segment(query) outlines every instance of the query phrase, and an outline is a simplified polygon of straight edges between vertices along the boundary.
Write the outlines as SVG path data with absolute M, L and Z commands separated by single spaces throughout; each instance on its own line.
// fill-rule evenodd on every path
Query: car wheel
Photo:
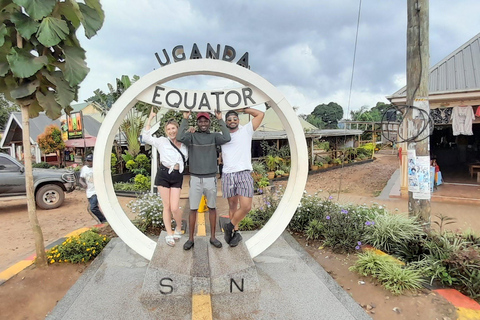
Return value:
M 43 186 L 37 190 L 35 198 L 36 198 L 36 203 L 38 207 L 45 210 L 57 208 L 57 207 L 61 206 L 64 201 L 65 195 L 63 190 L 60 186 L 53 184 L 49 184 Z

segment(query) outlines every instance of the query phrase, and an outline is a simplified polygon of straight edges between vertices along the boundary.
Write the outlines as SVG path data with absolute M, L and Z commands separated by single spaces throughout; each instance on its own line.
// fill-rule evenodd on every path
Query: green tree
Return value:
M 315 107 L 311 114 L 312 117 L 307 117 L 307 121 L 315 125 L 312 121 L 318 121 L 319 118 L 324 124 L 324 128 L 337 128 L 338 121 L 343 118 L 343 113 L 344 115 L 343 108 L 335 102 L 331 102 L 327 104 L 321 104 Z M 310 118 L 310 122 L 308 119 Z
M 65 149 L 65 144 L 62 138 L 62 133 L 59 127 L 53 124 L 46 127 L 44 132 L 37 137 L 37 141 L 41 150 L 42 150 L 45 155 L 49 153 L 56 153 L 60 162 L 60 151 Z
M 378 114 L 378 117 L 379 121 L 381 120 L 383 115 L 388 109 L 392 108 L 392 104 L 387 104 L 383 102 L 377 102 L 377 104 L 371 110 L 372 113 L 377 114 Z
M 36 117 L 43 110 L 50 119 L 57 119 L 63 110 L 71 112 L 70 102 L 77 99 L 79 85 L 90 71 L 85 62 L 85 50 L 81 47 L 76 35 L 76 30 L 82 25 L 87 38 L 93 37 L 103 24 L 104 14 L 99 0 L 86 0 L 81 3 L 71 0 L 0 0 L 0 91 L 6 99 L 20 105 L 22 113 L 22 129 L 25 160 L 27 203 L 30 222 L 34 233 L 37 259 L 37 266 L 42 267 L 47 265 L 42 232 L 36 215 L 34 197 L 30 142 L 29 118 Z
M 308 122 L 318 128 L 321 129 L 326 127 L 326 125 L 321 118 L 319 118 L 312 114 L 308 115 L 306 115 L 308 116 L 304 119 Z
M 352 111 L 350 112 L 351 120 L 356 121 L 378 121 L 373 119 L 371 111 L 370 111 L 368 106 L 364 105 L 366 106 L 362 106 L 359 110 Z
M 378 122 L 382 121 L 383 114 L 389 109 L 393 106 L 390 104 L 386 104 L 382 102 L 377 102 L 376 106 L 370 109 L 369 108 L 368 106 L 362 106 L 359 110 L 353 111 L 350 112 L 351 119 L 354 121 L 369 121 Z
M 4 97 L 3 94 L 0 94 L 0 130 L 6 129 L 4 128 L 7 123 L 11 113 L 20 111 L 20 109 L 18 105 L 12 103 L 7 101 Z

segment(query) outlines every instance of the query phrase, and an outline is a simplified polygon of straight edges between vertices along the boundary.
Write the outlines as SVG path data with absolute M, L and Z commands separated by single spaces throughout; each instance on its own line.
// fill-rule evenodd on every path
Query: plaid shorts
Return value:
M 253 179 L 249 170 L 244 171 L 229 173 L 222 173 L 222 188 L 223 198 L 229 198 L 238 195 L 250 198 L 253 198 L 254 190 L 254 183 Z

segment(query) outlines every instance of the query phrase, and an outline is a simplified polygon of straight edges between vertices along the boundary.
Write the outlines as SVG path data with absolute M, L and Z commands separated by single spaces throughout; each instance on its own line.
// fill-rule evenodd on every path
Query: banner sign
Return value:
M 67 115 L 67 124 L 68 139 L 74 139 L 83 138 L 84 134 L 83 133 L 83 116 L 81 111 L 79 112 L 73 112 L 69 114 L 71 115 Z
M 269 99 L 257 90 L 246 87 L 231 89 L 206 91 L 190 90 L 174 89 L 163 86 L 157 85 L 143 92 L 136 98 L 140 101 L 162 107 L 166 107 L 174 109 L 178 111 L 211 112 L 223 110 L 246 108 L 265 103 Z

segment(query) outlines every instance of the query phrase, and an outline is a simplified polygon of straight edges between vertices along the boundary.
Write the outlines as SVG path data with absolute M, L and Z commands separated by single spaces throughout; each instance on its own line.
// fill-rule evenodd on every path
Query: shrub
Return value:
M 135 159 L 136 165 L 137 163 L 137 167 L 138 173 L 136 170 L 135 173 L 137 174 L 150 175 L 151 164 L 151 160 L 144 154 L 138 154 Z
M 137 197 L 137 199 L 130 201 L 126 206 L 131 209 L 132 213 L 135 213 L 137 216 L 135 221 L 138 228 L 143 232 L 147 231 L 148 229 L 155 228 L 164 228 L 163 219 L 163 204 L 161 199 L 158 195 L 151 193 L 144 193 Z
M 115 183 L 114 184 L 114 190 L 117 191 L 133 192 L 137 191 L 135 186 L 133 183 L 123 182 L 117 182 Z
M 137 167 L 137 166 L 136 162 L 132 159 L 127 161 L 125 167 L 126 165 L 126 167 L 129 171 L 134 172 L 134 171 Z
M 32 167 L 35 168 L 39 168 L 48 169 L 54 167 L 52 168 L 56 168 L 56 166 L 54 166 L 46 162 L 42 162 L 38 163 L 32 163 Z
M 264 175 L 266 174 L 266 170 L 265 166 L 262 162 L 258 161 L 254 161 L 252 164 L 252 166 L 253 172 L 263 176 Z
M 336 209 L 337 205 L 328 199 L 329 200 L 323 200 L 316 195 L 318 194 L 312 195 L 307 194 L 305 190 L 304 193 L 295 213 L 290 222 L 288 227 L 291 231 L 300 232 L 304 232 L 309 225 L 310 221 L 315 219 L 323 221 L 324 217 L 330 212 Z M 312 234 L 312 238 L 317 239 L 320 237 Z
M 243 219 L 239 224 L 239 229 L 243 231 L 249 231 L 254 230 L 258 228 L 258 224 L 256 222 L 250 215 L 250 213 Z
M 379 249 L 391 253 L 396 249 L 402 246 L 403 243 L 410 242 L 417 237 L 423 234 L 423 231 L 419 223 L 412 219 L 406 216 L 398 214 L 388 214 L 386 215 L 378 215 L 375 219 L 375 223 L 373 227 L 368 230 L 364 237 L 364 241 Z
M 264 226 L 268 221 L 275 211 L 280 201 L 283 194 L 283 189 L 281 185 L 274 191 L 271 189 L 264 193 L 260 202 L 259 207 L 250 211 L 248 215 L 255 223 L 259 228 Z
M 421 288 L 424 281 L 419 271 L 409 267 L 403 267 L 398 261 L 387 255 L 380 255 L 371 250 L 359 254 L 356 263 L 349 269 L 365 276 L 371 276 L 378 279 L 381 284 L 388 290 L 395 294 L 401 294 L 407 291 L 415 291 Z
M 259 181 L 255 182 L 254 181 L 254 186 L 260 193 L 260 190 L 264 190 L 262 189 L 270 185 L 270 181 L 269 180 L 267 177 L 261 177 Z
M 136 191 L 145 192 L 151 189 L 151 178 L 149 177 L 147 177 L 141 174 L 137 174 L 134 179 L 134 186 Z
M 314 239 L 312 240 L 317 240 L 322 235 L 324 228 L 324 224 L 319 221 L 320 220 L 314 219 L 309 222 L 308 226 L 305 231 L 305 232 L 307 236 L 307 240 Z
M 366 229 L 371 226 L 369 225 L 362 216 L 346 208 L 339 207 L 327 215 L 323 221 L 324 226 L 323 230 L 323 234 L 325 241 L 324 245 L 331 247 L 334 252 L 351 252 L 360 249 L 361 241 Z
M 74 263 L 87 262 L 98 255 L 111 239 L 107 236 L 98 234 L 98 229 L 92 229 L 78 235 L 69 237 L 61 244 L 53 247 L 46 252 L 49 264 L 67 262 Z
M 455 287 L 460 291 L 475 299 L 480 300 L 480 250 L 479 246 L 465 239 L 463 235 L 455 234 L 451 232 L 445 232 L 441 234 L 431 234 L 425 242 L 426 252 L 423 256 L 422 260 L 413 264 L 417 269 L 430 279 L 431 284 L 434 280 L 439 280 L 442 284 Z
M 357 148 L 357 153 L 358 157 L 360 157 L 364 159 L 369 158 L 372 156 L 373 150 L 373 144 L 368 144 L 361 147 Z

